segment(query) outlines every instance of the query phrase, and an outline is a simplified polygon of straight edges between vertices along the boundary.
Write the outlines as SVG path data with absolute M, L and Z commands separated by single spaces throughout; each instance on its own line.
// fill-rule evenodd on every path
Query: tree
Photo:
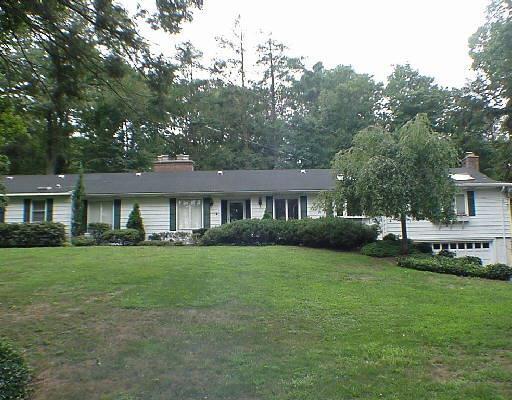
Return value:
M 83 174 L 81 170 L 77 182 L 72 195 L 72 222 L 71 231 L 73 237 L 79 236 L 85 233 L 87 228 L 86 225 L 85 197 L 85 192 Z
M 433 78 L 422 75 L 408 64 L 404 65 L 396 65 L 388 80 L 384 93 L 387 103 L 388 112 L 387 121 L 392 130 L 399 128 L 418 114 L 425 113 L 428 117 L 437 131 L 444 131 L 443 120 L 443 114 L 448 105 L 450 97 L 450 91 L 439 87 L 435 82 Z
M 138 203 L 135 203 L 131 212 L 130 213 L 126 226 L 126 228 L 130 229 L 134 229 L 138 231 L 140 236 L 139 236 L 141 241 L 146 239 L 145 238 L 145 231 L 143 222 L 142 217 L 140 212 L 140 208 Z
M 127 62 L 143 76 L 149 75 L 163 65 L 160 59 L 152 56 L 148 44 L 139 34 L 137 28 L 141 19 L 155 29 L 161 29 L 171 34 L 178 32 L 181 23 L 191 19 L 191 8 L 202 5 L 202 0 L 156 1 L 154 11 L 149 11 L 153 2 L 144 2 L 149 8 L 139 7 L 136 16 L 132 17 L 126 9 L 116 2 L 109 0 L 86 0 L 74 1 L 66 0 L 38 1 L 4 0 L 0 6 L 0 67 L 16 78 L 17 84 L 8 90 L 10 95 L 15 95 L 13 88 L 22 93 L 29 100 L 37 96 L 33 103 L 38 106 L 40 120 L 44 120 L 44 129 L 39 129 L 46 159 L 46 173 L 56 173 L 69 169 L 70 159 L 70 140 L 74 132 L 73 110 L 80 106 L 85 88 L 92 86 L 105 86 L 129 105 L 130 101 L 124 97 L 122 87 L 112 83 L 116 76 L 116 66 Z
M 455 162 L 455 151 L 449 142 L 433 131 L 426 114 L 420 114 L 397 131 L 389 132 L 379 127 L 370 127 L 359 132 L 354 138 L 351 148 L 340 152 L 336 155 L 333 166 L 337 176 L 336 187 L 332 193 L 326 195 L 327 207 L 333 200 L 337 207 L 353 200 L 359 201 L 362 213 L 370 217 L 383 216 L 400 220 L 402 231 L 402 254 L 408 253 L 407 234 L 407 218 L 426 219 L 435 222 L 449 221 L 454 215 L 453 207 L 454 185 L 449 175 L 449 167 Z

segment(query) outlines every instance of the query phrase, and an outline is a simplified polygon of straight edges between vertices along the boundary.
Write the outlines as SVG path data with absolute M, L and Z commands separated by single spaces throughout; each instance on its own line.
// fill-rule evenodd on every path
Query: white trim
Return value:
M 53 196 L 65 196 L 72 195 L 72 192 L 68 192 L 62 193 L 64 192 L 56 193 L 49 192 L 45 193 L 39 193 L 41 192 L 35 193 L 30 192 L 28 193 L 17 193 L 11 194 L 7 193 L 6 192 L 5 197 L 9 198 L 10 197 L 27 197 L 46 196 L 44 197 Z

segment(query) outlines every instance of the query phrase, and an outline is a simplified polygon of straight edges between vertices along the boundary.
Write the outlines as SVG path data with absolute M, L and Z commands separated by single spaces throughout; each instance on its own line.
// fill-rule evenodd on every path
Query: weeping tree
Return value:
M 82 235 L 86 232 L 85 197 L 85 190 L 83 180 L 83 174 L 84 173 L 80 172 L 72 197 L 72 236 L 74 237 Z
M 447 222 L 454 218 L 453 201 L 455 188 L 449 174 L 449 167 L 456 162 L 456 153 L 450 142 L 432 130 L 431 126 L 426 114 L 419 114 L 396 132 L 389 132 L 379 127 L 371 127 L 363 130 L 356 134 L 353 140 L 352 147 L 337 154 L 333 164 L 337 179 L 335 189 L 326 195 L 325 202 L 330 204 L 334 203 L 339 207 L 353 201 L 359 203 L 362 213 L 369 217 L 383 216 L 401 221 L 402 241 L 402 254 L 408 254 L 407 219 L 412 218 L 421 220 L 426 219 L 436 223 Z

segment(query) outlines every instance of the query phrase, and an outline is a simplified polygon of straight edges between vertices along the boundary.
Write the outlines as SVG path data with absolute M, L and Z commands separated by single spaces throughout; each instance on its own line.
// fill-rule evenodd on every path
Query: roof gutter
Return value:
M 58 193 L 46 192 L 43 193 L 39 192 L 28 192 L 26 193 L 6 193 L 5 196 L 9 198 L 10 197 L 31 197 L 46 196 L 44 197 L 51 196 L 68 196 L 72 195 L 72 192 L 56 192 Z
M 512 188 L 512 183 L 506 183 L 496 182 L 494 183 L 456 183 L 456 186 L 463 187 L 488 187 L 507 188 Z

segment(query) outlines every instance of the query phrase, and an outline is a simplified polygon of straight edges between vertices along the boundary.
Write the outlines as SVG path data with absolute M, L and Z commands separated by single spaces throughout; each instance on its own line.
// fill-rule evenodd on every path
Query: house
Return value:
M 191 231 L 195 229 L 212 227 L 242 219 L 261 219 L 265 212 L 279 219 L 317 218 L 326 214 L 317 208 L 316 201 L 319 192 L 335 188 L 335 177 L 330 169 L 293 170 L 254 170 L 194 171 L 194 162 L 184 154 L 174 159 L 162 155 L 155 161 L 153 172 L 131 173 L 101 173 L 85 174 L 84 180 L 87 202 L 87 223 L 99 222 L 108 223 L 115 229 L 124 228 L 134 204 L 139 203 L 147 234 L 174 231 Z M 431 243 L 434 250 L 448 249 L 460 255 L 477 255 L 487 262 L 512 262 L 511 247 L 511 201 L 512 184 L 496 182 L 478 171 L 478 156 L 469 153 L 461 168 L 452 169 L 452 176 L 459 190 L 454 202 L 458 216 L 457 221 L 449 225 L 436 225 L 426 221 L 408 221 L 409 235 L 414 240 Z M 71 197 L 78 175 L 21 175 L 4 177 L 9 204 L 0 216 L 0 221 L 11 223 L 51 221 L 63 223 L 69 233 L 71 225 Z M 400 223 L 381 217 L 379 221 L 383 234 L 400 232 Z M 343 217 L 367 221 L 365 217 L 348 215 L 346 210 Z

